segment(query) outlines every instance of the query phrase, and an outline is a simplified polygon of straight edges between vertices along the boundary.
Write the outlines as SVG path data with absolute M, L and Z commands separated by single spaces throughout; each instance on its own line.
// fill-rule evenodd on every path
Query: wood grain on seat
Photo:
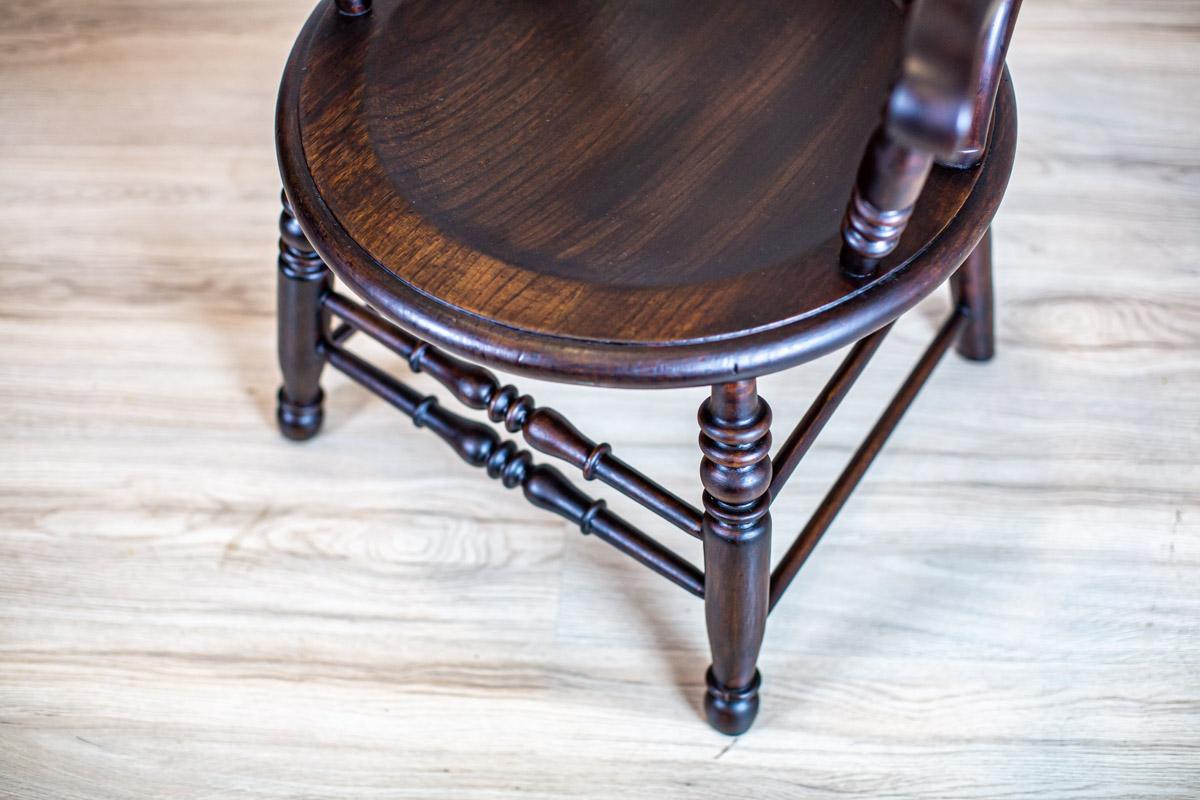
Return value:
M 458 351 L 534 372 L 540 354 L 554 352 L 557 377 L 611 382 L 628 371 L 591 346 L 648 346 L 676 381 L 704 382 L 714 377 L 675 347 L 738 339 L 774 330 L 766 339 L 789 344 L 755 364 L 729 362 L 723 372 L 763 371 L 817 355 L 883 324 L 940 283 L 982 234 L 1004 187 L 1000 179 L 959 237 L 926 289 L 916 292 L 893 281 L 946 230 L 986 170 L 936 170 L 898 249 L 869 282 L 857 282 L 838 270 L 839 224 L 866 141 L 877 123 L 898 56 L 903 15 L 889 1 L 700 3 L 654 0 L 541 2 L 381 2 L 362 18 L 339 17 L 330 5 L 317 12 L 293 54 L 294 89 L 281 97 L 281 145 L 303 175 L 289 186 L 302 220 L 325 215 L 353 244 L 354 254 L 339 253 L 326 235 L 311 238 L 337 272 L 344 261 L 371 261 L 371 285 L 389 284 L 383 309 L 406 325 Z M 884 285 L 895 288 L 894 309 L 876 293 L 873 314 L 861 315 L 848 300 Z M 561 368 L 563 349 L 573 349 L 579 369 Z M 349 281 L 367 297 L 372 289 L 350 275 Z

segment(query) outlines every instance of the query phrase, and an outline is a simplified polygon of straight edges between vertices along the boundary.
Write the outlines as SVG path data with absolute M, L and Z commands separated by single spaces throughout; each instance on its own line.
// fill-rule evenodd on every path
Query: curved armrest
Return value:
M 905 56 L 887 108 L 886 130 L 898 143 L 925 151 L 942 160 L 952 160 L 967 146 L 976 130 L 988 124 L 1008 39 L 1019 1 L 1013 0 L 915 0 L 906 23 Z
M 842 265 L 849 274 L 865 278 L 897 246 L 935 159 L 946 166 L 973 167 L 983 155 L 996 94 L 1020 0 L 914 0 L 907 15 L 904 54 L 899 77 L 890 95 L 883 122 L 868 145 L 842 225 Z

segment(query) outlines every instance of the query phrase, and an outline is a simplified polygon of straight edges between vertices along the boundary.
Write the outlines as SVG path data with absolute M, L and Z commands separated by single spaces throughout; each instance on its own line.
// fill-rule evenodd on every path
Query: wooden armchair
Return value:
M 1012 169 L 1017 115 L 1003 59 L 1017 11 L 1017 0 L 917 0 L 907 11 L 886 0 L 565 0 L 554 2 L 487 0 L 327 0 L 318 6 L 296 43 L 281 86 L 276 137 L 285 192 L 279 264 L 279 423 L 291 440 L 314 437 L 323 421 L 322 371 L 327 365 L 342 372 L 445 440 L 463 460 L 704 600 L 711 653 L 704 707 L 711 725 L 729 735 L 748 730 L 759 706 L 758 656 L 767 617 L 952 343 L 969 359 L 986 360 L 993 350 L 989 229 Z M 545 379 L 610 387 L 712 387 L 699 412 L 701 504 L 665 490 L 556 412 L 494 377 L 487 365 Z M 955 309 L 805 527 L 772 569 L 770 506 L 898 318 L 949 279 Z M 756 378 L 844 348 L 850 351 L 809 410 L 772 455 L 771 410 L 757 392 Z M 703 546 L 703 570 L 628 522 L 496 429 L 635 500 Z M 355 333 L 374 338 L 492 424 L 455 414 L 348 348 Z

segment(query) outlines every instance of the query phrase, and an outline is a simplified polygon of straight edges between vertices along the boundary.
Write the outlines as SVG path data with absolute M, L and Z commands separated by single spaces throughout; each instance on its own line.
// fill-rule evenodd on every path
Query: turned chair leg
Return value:
M 316 435 L 323 420 L 323 394 L 319 381 L 325 361 L 320 349 L 322 340 L 328 332 L 328 314 L 322 310 L 321 298 L 330 288 L 329 272 L 299 226 L 288 200 L 284 195 L 280 226 L 278 295 L 278 355 L 284 382 L 278 393 L 277 417 L 282 435 L 293 440 L 306 440 Z
M 990 228 L 976 247 L 953 276 L 951 282 L 954 301 L 967 309 L 968 319 L 958 339 L 957 350 L 964 358 L 976 361 L 986 361 L 992 358 L 995 350 L 994 335 L 994 308 L 992 270 L 992 246 Z
M 715 386 L 699 411 L 702 482 L 704 486 L 703 544 L 705 568 L 705 612 L 713 664 L 706 675 L 707 689 L 704 704 L 709 723 L 720 732 L 733 736 L 749 729 L 758 711 L 760 677 L 756 667 L 769 606 L 771 521 L 768 509 L 771 463 L 769 458 L 771 413 L 768 405 L 758 397 L 754 379 Z

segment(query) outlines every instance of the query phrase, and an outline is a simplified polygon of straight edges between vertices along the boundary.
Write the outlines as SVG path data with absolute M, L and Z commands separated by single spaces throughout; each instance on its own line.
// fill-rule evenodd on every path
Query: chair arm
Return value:
M 842 268 L 853 277 L 872 276 L 880 261 L 897 247 L 935 159 L 946 166 L 974 167 L 984 152 L 996 94 L 1020 0 L 914 0 L 908 13 L 903 60 L 899 77 L 890 94 L 883 122 L 868 144 L 842 224 Z
M 901 74 L 892 91 L 886 111 L 886 132 L 899 144 L 923 150 L 944 163 L 958 164 L 962 151 L 985 140 L 1008 45 L 1021 0 L 915 0 L 909 13 Z

